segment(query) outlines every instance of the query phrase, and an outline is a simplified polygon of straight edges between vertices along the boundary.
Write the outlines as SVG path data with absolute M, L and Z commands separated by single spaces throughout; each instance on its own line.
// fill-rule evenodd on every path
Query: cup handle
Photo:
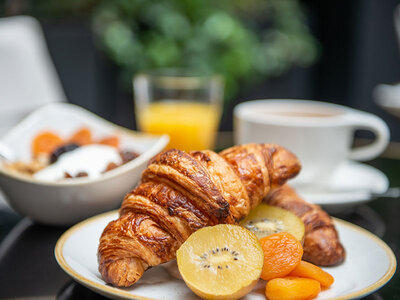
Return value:
M 388 144 L 390 140 L 390 132 L 388 127 L 386 123 L 380 118 L 374 115 L 367 113 L 355 113 L 352 119 L 352 126 L 356 129 L 368 130 L 374 133 L 376 137 L 374 141 L 369 145 L 357 147 L 351 150 L 349 154 L 349 158 L 353 160 L 366 161 L 374 158 L 384 151 Z

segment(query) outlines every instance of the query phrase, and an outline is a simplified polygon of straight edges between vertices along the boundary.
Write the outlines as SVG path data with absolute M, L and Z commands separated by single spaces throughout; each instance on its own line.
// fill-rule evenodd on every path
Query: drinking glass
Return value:
M 213 149 L 220 118 L 223 95 L 223 79 L 217 75 L 205 75 L 197 74 L 187 70 L 179 69 L 165 69 L 140 73 L 135 76 L 133 80 L 136 118 L 139 129 L 145 132 L 155 134 L 168 134 L 170 138 L 167 148 L 176 148 L 187 151 L 194 150 Z

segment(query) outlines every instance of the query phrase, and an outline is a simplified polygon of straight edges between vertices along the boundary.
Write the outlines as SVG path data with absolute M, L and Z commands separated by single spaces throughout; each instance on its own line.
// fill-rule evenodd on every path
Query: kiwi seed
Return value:
M 254 219 L 244 224 L 244 227 L 253 232 L 256 234 L 263 234 L 267 235 L 284 231 L 284 223 L 282 220 L 276 219 L 265 218 L 261 218 L 259 219 Z
M 238 260 L 239 253 L 236 250 L 230 251 L 228 247 L 224 246 L 226 247 L 217 247 L 214 249 L 209 250 L 210 255 L 209 256 L 206 252 L 199 256 L 200 260 L 201 260 L 201 264 L 203 268 L 210 268 L 214 265 L 210 264 L 209 258 L 211 258 L 211 256 L 219 256 L 229 254 L 233 260 Z M 217 269 L 221 270 L 223 269 L 223 265 L 219 265 L 213 266 Z M 224 265 L 227 270 L 229 266 L 229 261 L 227 261 L 228 264 Z M 227 254 L 222 254 L 225 253 Z

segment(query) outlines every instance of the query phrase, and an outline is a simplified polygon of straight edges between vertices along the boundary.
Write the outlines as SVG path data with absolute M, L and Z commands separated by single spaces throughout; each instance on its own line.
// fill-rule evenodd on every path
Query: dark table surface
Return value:
M 58 266 L 54 257 L 54 251 L 55 243 L 62 233 L 69 228 L 63 227 L 53 227 L 41 225 L 19 215 L 7 208 L 0 208 L 0 299 L 106 299 L 75 282 Z M 400 198 L 385 198 L 381 197 L 356 208 L 342 213 L 336 216 L 362 226 L 380 237 L 392 248 L 398 260 L 400 256 Z M 400 187 L 400 159 L 382 157 L 368 163 L 383 171 L 389 178 L 391 187 Z M 363 299 L 400 299 L 400 274 L 397 269 L 391 281 L 382 288 Z

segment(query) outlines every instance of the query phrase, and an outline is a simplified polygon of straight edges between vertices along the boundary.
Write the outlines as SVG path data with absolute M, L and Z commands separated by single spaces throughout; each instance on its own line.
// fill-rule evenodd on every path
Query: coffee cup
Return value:
M 302 164 L 302 170 L 297 178 L 291 182 L 294 186 L 300 186 L 315 184 L 322 186 L 327 185 L 339 166 L 349 160 L 365 161 L 375 158 L 384 151 L 389 141 L 390 134 L 388 127 L 384 121 L 375 115 L 343 106 L 323 102 L 306 100 L 271 99 L 269 100 L 258 100 L 245 102 L 236 106 L 234 110 L 234 136 L 236 144 L 253 143 L 275 143 L 285 147 L 297 155 Z M 352 148 L 355 130 L 366 130 L 374 133 L 375 137 L 374 141 L 368 145 Z

